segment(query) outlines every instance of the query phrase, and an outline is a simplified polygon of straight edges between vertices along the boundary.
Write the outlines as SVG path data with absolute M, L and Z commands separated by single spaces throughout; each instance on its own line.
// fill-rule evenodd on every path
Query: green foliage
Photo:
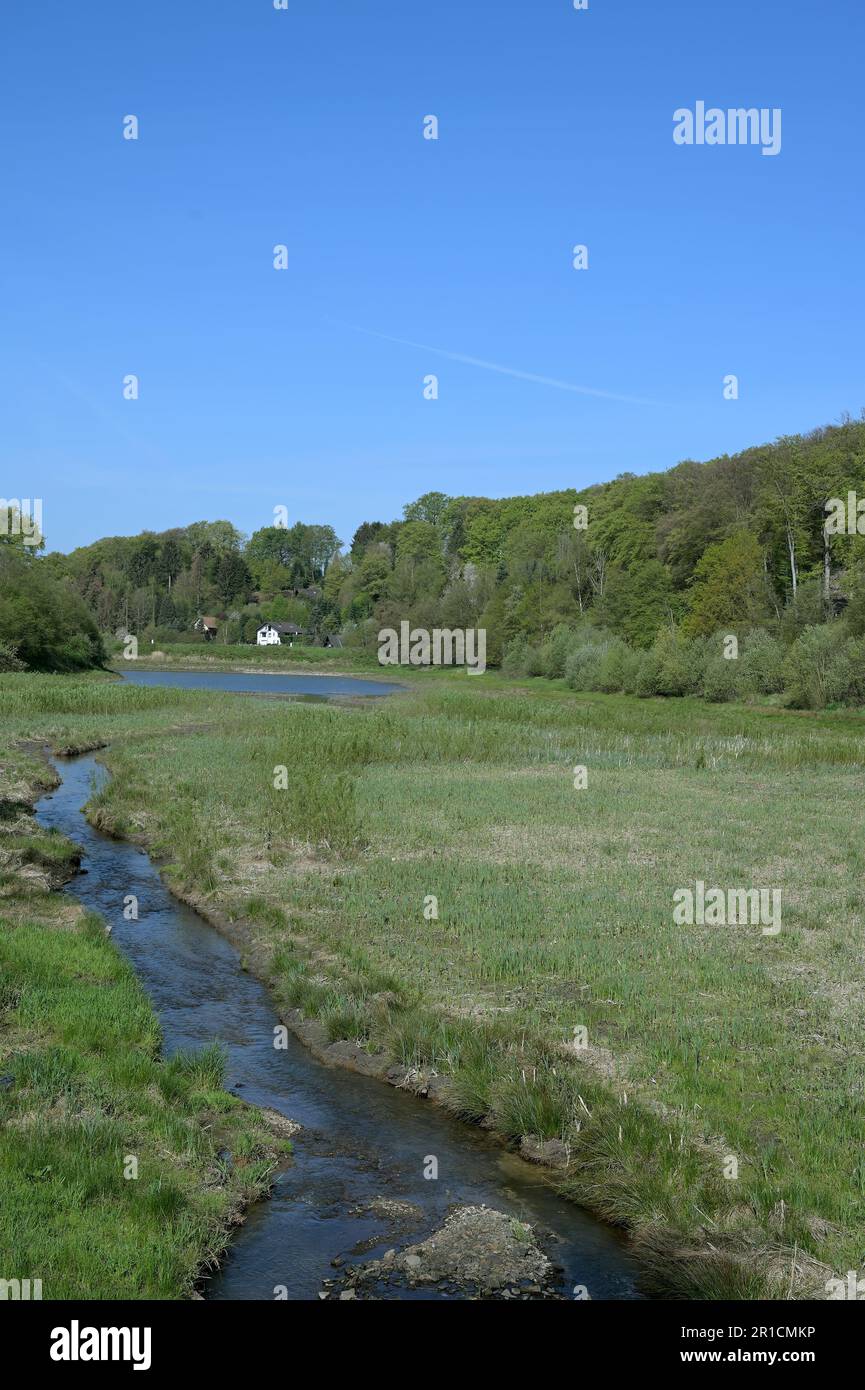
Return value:
M 709 546 L 695 567 L 693 588 L 690 599 L 689 611 L 684 626 L 686 633 L 707 635 L 723 625 L 732 626 L 745 620 L 760 617 L 760 598 L 762 587 L 762 566 L 760 549 L 756 536 L 746 531 L 738 531 L 724 541 Z
M 700 690 L 706 700 L 715 703 L 722 703 L 739 699 L 744 688 L 743 672 L 738 661 L 727 658 L 719 650 L 707 657 L 702 671 Z
M 846 622 L 837 618 L 833 623 L 808 627 L 790 646 L 765 629 L 750 629 L 740 641 L 738 651 L 726 651 L 731 634 L 721 629 L 708 638 L 688 636 L 683 629 L 663 628 L 649 650 L 631 647 L 620 638 L 586 623 L 573 630 L 560 626 L 543 646 L 519 636 L 509 644 L 504 662 L 506 675 L 557 677 L 563 669 L 566 683 L 572 690 L 635 694 L 641 697 L 680 697 L 698 695 L 713 703 L 783 694 L 786 702 L 794 707 L 819 709 L 834 703 L 865 704 L 865 638 L 851 638 Z
M 782 642 L 763 629 L 756 629 L 746 635 L 743 655 L 741 656 L 744 689 L 756 694 L 767 695 L 780 693 L 784 688 L 784 665 L 787 652 Z
M 104 660 L 103 645 L 95 623 L 79 596 L 53 578 L 41 559 L 28 557 L 13 548 L 0 546 L 0 669 L 13 670 L 25 666 L 38 671 L 73 671 L 101 665 Z
M 281 581 L 285 588 L 292 584 L 307 586 L 322 578 L 331 560 L 342 545 L 331 526 L 307 525 L 299 522 L 289 528 L 276 526 L 263 528 L 253 534 L 246 547 L 245 558 L 259 587 L 263 586 L 268 582 Z
M 21 661 L 17 654 L 17 647 L 5 641 L 0 641 L 0 673 L 6 672 L 19 671 L 26 669 L 25 663 Z
M 785 683 L 793 706 L 804 708 L 821 708 L 844 699 L 853 680 L 854 671 L 850 648 L 845 640 L 845 629 L 841 622 L 824 625 L 808 627 L 790 649 L 784 668 Z
M 711 639 L 720 631 L 743 634 L 758 627 L 784 647 L 756 650 L 735 673 L 714 663 L 711 697 L 780 693 L 784 653 L 806 630 L 845 615 L 849 638 L 865 637 L 865 536 L 825 533 L 826 503 L 851 491 L 865 496 L 865 421 L 850 421 L 699 464 L 688 459 L 665 473 L 624 472 L 610 482 L 584 488 L 498 499 L 428 492 L 404 507 L 401 521 L 364 521 L 345 555 L 331 526 L 299 524 L 261 528 L 247 541 L 227 521 L 201 522 L 166 533 L 104 539 L 69 556 L 49 555 L 39 562 L 45 572 L 82 598 L 100 631 L 146 633 L 160 646 L 191 639 L 195 620 L 206 613 L 219 621 L 217 645 L 253 642 L 257 625 L 266 620 L 291 621 L 319 637 L 333 633 L 375 655 L 378 631 L 387 626 L 485 628 L 488 664 L 527 674 L 564 679 L 574 644 L 564 634 L 595 629 L 627 645 L 573 659 L 569 680 L 661 694 L 679 693 L 694 686 L 686 668 L 695 648 L 655 649 L 659 633 L 680 629 L 685 639 Z

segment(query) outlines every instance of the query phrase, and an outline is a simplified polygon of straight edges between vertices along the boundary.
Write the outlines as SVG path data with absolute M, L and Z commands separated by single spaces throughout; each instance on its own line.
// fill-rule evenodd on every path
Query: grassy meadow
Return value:
M 31 710 L 98 703 L 96 681 L 37 676 L 2 695 L 3 742 L 0 754 L 0 1075 L 0 1274 L 6 1279 L 41 1279 L 43 1299 L 172 1299 L 190 1295 L 198 1276 L 219 1258 L 240 1209 L 265 1191 L 281 1146 L 251 1109 L 222 1089 L 223 1059 L 218 1049 L 161 1060 L 159 1026 L 143 989 L 97 917 L 51 889 L 64 881 L 78 856 L 64 836 L 40 830 L 29 814 L 29 800 L 53 783 L 49 767 L 12 743 L 21 701 Z M 138 1160 L 137 1178 L 128 1177 L 130 1155 Z
M 352 1038 L 401 1060 L 410 1081 L 433 1072 L 449 1078 L 447 1104 L 515 1141 L 525 1134 L 564 1142 L 570 1163 L 553 1177 L 565 1193 L 631 1233 L 654 1289 L 669 1296 L 714 1298 L 825 1297 L 825 1280 L 865 1263 L 862 940 L 865 921 L 862 778 L 863 715 L 575 694 L 558 682 L 517 683 L 490 672 L 477 679 L 454 673 L 408 674 L 409 692 L 361 707 L 325 706 L 196 691 L 121 687 L 104 678 L 0 676 L 0 739 L 11 775 L 33 765 L 19 741 L 42 739 L 64 750 L 104 745 L 113 780 L 90 804 L 97 824 L 146 841 L 188 899 L 233 917 L 281 1004 L 321 1017 L 333 1039 Z M 82 1036 L 16 1008 L 1 1037 L 7 1054 L 19 1029 L 40 1057 L 73 1052 L 84 1070 L 43 1074 L 26 1107 L 42 1125 L 54 1123 L 58 1096 L 72 1096 L 62 1123 L 106 1125 L 105 1144 L 120 1143 L 115 1119 L 76 1099 L 103 1063 L 140 1100 L 143 1131 L 169 1124 L 188 1134 L 203 1083 L 177 1080 L 178 1094 L 149 1101 L 156 1036 L 112 947 L 86 922 L 53 935 L 118 980 L 130 1017 L 127 1045 L 94 1061 L 102 1015 L 68 1003 Z M 720 886 L 781 888 L 783 926 L 775 937 L 754 926 L 677 926 L 672 894 L 698 881 Z M 36 945 L 61 906 L 42 895 L 34 908 L 4 880 L 3 916 L 12 911 L 18 977 L 41 979 L 47 966 Z M 74 1175 L 82 1193 L 110 1186 L 109 1204 L 132 1201 L 98 1165 Z M 197 1209 L 184 1181 L 204 1159 L 190 1139 L 193 1156 L 170 1175 L 193 1229 Z M 588 786 L 574 788 L 576 765 L 587 767 Z M 273 786 L 278 767 L 288 769 L 285 790 Z

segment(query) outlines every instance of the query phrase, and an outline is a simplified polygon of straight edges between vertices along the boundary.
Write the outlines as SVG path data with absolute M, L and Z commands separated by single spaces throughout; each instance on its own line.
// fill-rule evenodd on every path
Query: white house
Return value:
M 267 623 L 257 630 L 257 645 L 262 646 L 280 644 L 285 639 L 290 646 L 294 639 L 303 635 L 303 630 L 293 623 Z

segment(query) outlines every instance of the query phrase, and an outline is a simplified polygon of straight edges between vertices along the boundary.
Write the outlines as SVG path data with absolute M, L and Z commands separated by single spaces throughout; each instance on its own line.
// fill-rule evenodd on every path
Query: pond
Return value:
M 229 672 L 174 670 L 124 670 L 119 673 L 127 683 L 144 686 L 215 690 L 237 693 L 250 693 L 323 699 L 337 697 L 382 697 L 406 688 L 390 682 L 343 676 L 297 675 L 280 672 Z

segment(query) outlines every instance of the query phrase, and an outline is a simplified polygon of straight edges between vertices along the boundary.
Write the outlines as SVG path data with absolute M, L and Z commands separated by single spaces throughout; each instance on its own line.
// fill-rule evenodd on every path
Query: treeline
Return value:
M 251 641 L 263 620 L 293 622 L 311 637 L 340 632 L 345 643 L 376 649 L 378 630 L 408 620 L 414 627 L 486 628 L 488 662 L 536 665 L 555 632 L 571 631 L 578 647 L 587 633 L 625 644 L 631 652 L 652 652 L 661 632 L 686 642 L 734 632 L 743 642 L 759 628 L 787 653 L 809 628 L 832 627 L 832 649 L 851 641 L 850 661 L 858 661 L 855 642 L 865 630 L 865 533 L 865 515 L 856 514 L 856 498 L 865 499 L 865 422 L 845 419 L 842 423 L 702 463 L 684 461 L 666 473 L 630 474 L 587 488 L 497 500 L 430 492 L 407 506 L 400 521 L 365 521 L 345 549 L 329 525 L 269 526 L 245 539 L 229 521 L 202 522 L 169 532 L 103 540 L 67 555 L 46 555 L 38 565 L 76 591 L 103 634 L 127 629 L 146 639 L 189 641 L 200 615 L 219 617 L 219 642 Z M 853 495 L 853 511 L 843 528 L 826 526 L 828 501 Z
M 265 527 L 247 540 L 230 521 L 199 522 L 164 532 L 103 539 L 66 555 L 51 553 L 40 562 L 53 576 L 72 583 L 103 633 L 129 632 L 162 640 L 195 640 L 195 622 L 204 615 L 220 617 L 219 641 L 254 640 L 255 630 L 265 620 L 295 621 L 300 626 L 320 627 L 325 614 L 314 611 L 314 590 L 341 544 L 330 526 Z
M 647 695 L 701 694 L 711 699 L 782 693 L 799 706 L 865 699 L 865 421 L 847 421 L 701 464 L 685 461 L 664 474 L 627 475 L 587 489 L 494 501 L 429 494 L 407 508 L 401 524 L 367 523 L 357 531 L 348 558 L 337 557 L 324 585 L 345 618 L 372 644 L 377 629 L 407 618 L 417 626 L 486 627 L 488 662 L 503 662 L 512 673 L 564 676 L 574 688 L 620 690 Z

